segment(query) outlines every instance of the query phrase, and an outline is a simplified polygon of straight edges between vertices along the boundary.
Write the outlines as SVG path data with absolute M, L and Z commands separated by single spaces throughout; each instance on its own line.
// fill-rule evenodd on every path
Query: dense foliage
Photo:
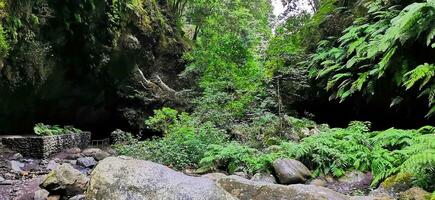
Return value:
M 155 116 L 146 121 L 147 125 L 156 130 L 162 131 L 164 134 L 164 138 L 157 138 L 141 142 L 134 141 L 129 145 L 122 144 L 117 146 L 118 151 L 122 154 L 130 155 L 144 159 L 155 161 L 161 163 L 180 169 L 187 167 L 195 167 L 201 158 L 203 157 L 208 145 L 224 143 L 226 141 L 226 137 L 221 130 L 217 129 L 210 123 L 201 123 L 196 119 L 190 116 L 186 113 L 179 113 L 175 110 L 167 108 L 164 108 L 155 112 Z
M 433 179 L 435 160 L 435 128 L 429 126 L 416 130 L 408 130 L 392 129 L 370 132 L 370 123 L 352 122 L 348 128 L 324 128 L 318 133 L 302 139 L 300 143 L 290 142 L 284 139 L 279 140 L 274 144 L 270 144 L 258 149 L 248 143 L 244 143 L 228 140 L 223 131 L 216 128 L 209 123 L 201 124 L 195 119 L 185 113 L 178 114 L 175 110 L 165 108 L 156 112 L 155 116 L 146 122 L 155 129 L 161 130 L 165 133 L 165 137 L 141 142 L 135 142 L 129 145 L 116 145 L 120 153 L 151 160 L 181 169 L 187 167 L 200 167 L 200 171 L 207 171 L 219 169 L 231 172 L 242 171 L 252 174 L 263 171 L 270 171 L 272 162 L 279 158 L 291 158 L 300 160 L 310 168 L 314 170 L 314 176 L 331 174 L 337 177 L 343 176 L 347 170 L 372 171 L 374 178 L 371 185 L 375 186 L 390 176 L 400 172 L 410 173 L 414 178 L 415 184 L 431 190 L 434 184 Z
M 167 1 L 143 0 L 86 0 L 80 1 L 70 0 L 60 1 L 38 0 L 1 0 L 0 5 L 0 92 L 2 96 L 0 100 L 0 132 L 31 131 L 35 123 L 42 122 L 49 124 L 71 124 L 97 133 L 109 131 L 113 128 L 128 127 L 129 131 L 141 132 L 144 128 L 143 120 L 151 114 L 153 109 L 167 102 L 162 96 L 146 85 L 155 79 L 164 81 L 171 88 L 179 86 L 177 75 L 184 69 L 182 54 L 189 45 L 183 36 L 181 28 L 177 27 L 173 15 L 169 10 Z
M 264 74 L 260 57 L 260 46 L 270 35 L 270 31 L 268 23 L 269 15 L 271 8 L 269 2 L 265 0 L 247 1 L 238 0 L 236 1 L 221 1 L 213 8 L 213 12 L 208 15 L 203 21 L 201 31 L 195 43 L 195 48 L 185 56 L 189 63 L 185 73 L 186 77 L 196 79 L 198 82 L 200 97 L 196 99 L 195 106 L 196 113 L 201 116 L 204 120 L 209 120 L 221 125 L 228 124 L 232 121 L 243 117 L 247 112 L 246 108 L 251 107 L 255 99 L 255 96 L 262 92 L 262 83 L 264 78 Z
M 353 25 L 349 26 L 338 39 L 320 41 L 317 53 L 313 55 L 310 64 L 312 75 L 319 79 L 327 80 L 326 89 L 332 93 L 330 98 L 344 100 L 355 93 L 360 92 L 366 96 L 383 95 L 382 91 L 389 87 L 394 91 L 392 95 L 396 95 L 391 102 L 391 106 L 395 106 L 401 102 L 407 90 L 414 90 L 419 91 L 420 95 L 428 98 L 429 109 L 428 116 L 435 112 L 435 73 L 434 47 L 435 23 L 435 1 L 429 0 L 427 2 L 413 3 L 403 8 L 396 5 L 388 5 L 382 1 L 367 2 L 368 14 L 361 18 L 355 19 Z
M 173 1 L 187 3 L 177 20 L 191 36 L 193 47 L 184 57 L 188 65 L 182 76 L 192 83 L 188 100 L 193 104 L 187 109 L 191 114 L 168 108 L 156 110 L 154 116 L 144 122 L 150 129 L 161 132 L 164 136 L 141 141 L 134 139 L 129 142 L 114 145 L 120 153 L 154 161 L 179 169 L 196 168 L 198 173 L 220 170 L 230 173 L 245 172 L 252 175 L 258 172 L 271 171 L 271 164 L 278 158 L 298 159 L 312 170 L 315 177 L 329 175 L 340 177 L 349 171 L 355 170 L 373 173 L 372 187 L 377 186 L 387 178 L 399 173 L 409 174 L 415 184 L 433 192 L 435 157 L 435 129 L 430 125 L 417 130 L 405 130 L 393 128 L 382 131 L 372 131 L 370 122 L 351 122 L 347 128 L 330 128 L 307 119 L 299 119 L 287 115 L 292 108 L 283 109 L 284 105 L 325 95 L 324 87 L 332 94 L 330 100 L 337 98 L 343 101 L 357 94 L 369 101 L 371 97 L 392 98 L 392 106 L 400 104 L 402 98 L 415 99 L 417 95 L 429 97 L 427 103 L 433 107 L 433 41 L 433 1 L 406 2 L 398 1 L 358 1 L 354 2 L 334 0 L 312 1 L 314 13 L 299 12 L 272 31 L 270 17 L 270 6 L 268 1 L 205 1 Z M 379 93 L 388 88 L 388 94 Z

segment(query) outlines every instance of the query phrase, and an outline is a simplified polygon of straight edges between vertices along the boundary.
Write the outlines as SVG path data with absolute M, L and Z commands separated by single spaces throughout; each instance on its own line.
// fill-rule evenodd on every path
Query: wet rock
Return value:
M 426 191 L 421 188 L 417 187 L 412 187 L 414 188 L 409 189 L 404 192 L 399 193 L 399 200 L 426 200 L 431 198 L 431 193 L 430 193 Z
M 59 166 L 47 175 L 47 176 L 43 181 L 40 186 L 45 189 L 51 192 L 58 193 L 64 193 L 69 196 L 73 196 L 79 194 L 83 194 L 86 185 L 89 180 L 85 175 L 81 174 L 78 170 L 74 169 L 71 165 L 65 163 Z
M 9 162 L 9 163 L 11 170 L 15 172 L 19 172 L 23 170 L 21 168 L 25 167 L 24 166 L 24 163 L 19 162 L 19 161 L 12 160 L 10 161 Z
M 321 199 L 336 200 L 347 200 L 348 197 L 329 189 L 312 185 L 304 185 L 300 184 L 288 185 L 288 186 L 276 184 L 264 183 L 252 181 L 236 176 L 231 176 L 219 179 L 218 182 L 219 185 L 235 197 L 241 200 L 259 200 L 270 199 L 305 200 L 317 200 Z
M 139 200 L 146 199 L 150 200 L 169 199 L 205 199 L 209 200 L 228 199 L 234 199 L 221 188 L 217 186 L 215 182 L 207 178 L 201 177 L 192 177 L 173 170 L 165 166 L 147 161 L 133 159 L 126 157 L 109 157 L 100 162 L 92 172 L 91 179 L 86 194 L 86 199 L 105 199 L 128 200 Z
M 110 156 L 111 155 L 98 148 L 90 148 L 83 150 L 81 153 L 87 157 L 92 157 L 96 160 L 99 161 L 104 159 L 105 158 Z
M 273 167 L 276 175 L 280 184 L 289 184 L 304 183 L 307 179 L 311 177 L 311 174 L 308 168 L 300 162 L 296 160 L 288 159 L 279 159 L 274 162 L 273 163 Z
M 97 163 L 93 157 L 83 157 L 78 159 L 77 160 L 77 165 L 87 168 L 90 168 L 96 165 L 97 165 Z
M 77 195 L 73 197 L 68 200 L 85 200 L 85 195 Z
M 44 189 L 39 189 L 41 190 L 37 190 L 34 194 L 34 200 L 47 200 L 49 195 L 49 192 L 48 191 Z
M 275 178 L 272 174 L 266 173 L 258 173 L 254 175 L 251 179 L 251 181 L 261 182 L 266 183 L 273 183 L 273 184 L 277 183 Z

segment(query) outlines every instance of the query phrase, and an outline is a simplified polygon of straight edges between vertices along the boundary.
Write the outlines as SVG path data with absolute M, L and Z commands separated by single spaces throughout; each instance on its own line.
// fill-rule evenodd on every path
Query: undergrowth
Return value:
M 163 109 L 155 111 L 155 115 L 145 122 L 149 127 L 155 130 L 160 131 L 165 135 L 161 138 L 155 138 L 148 140 L 134 143 L 130 145 L 114 145 L 120 154 L 127 155 L 164 164 L 174 168 L 179 169 L 190 167 L 196 167 L 200 160 L 204 155 L 209 145 L 216 144 L 225 143 L 226 137 L 221 130 L 217 129 L 210 123 L 201 123 L 195 118 L 185 113 L 179 113 L 178 111 L 168 108 L 163 108 Z
M 370 122 L 351 122 L 347 128 L 324 128 L 316 133 L 297 142 L 288 140 L 279 140 L 278 145 L 274 144 L 262 147 L 236 140 L 230 141 L 224 131 L 215 127 L 210 123 L 199 122 L 196 118 L 184 113 L 180 113 L 172 109 L 166 108 L 155 112 L 155 116 L 146 121 L 149 127 L 164 132 L 164 137 L 135 143 L 128 145 L 114 145 L 121 154 L 128 155 L 161 163 L 179 169 L 190 167 L 198 168 L 202 171 L 224 170 L 230 173 L 241 171 L 251 174 L 266 171 L 271 171 L 271 165 L 274 160 L 281 158 L 288 158 L 300 160 L 309 168 L 313 170 L 313 176 L 330 175 L 341 178 L 347 171 L 356 170 L 366 172 L 371 171 L 373 175 L 372 187 L 376 186 L 387 178 L 400 172 L 412 173 L 414 177 L 414 184 L 433 192 L 435 164 L 435 128 L 428 125 L 418 130 L 402 130 L 393 128 L 383 131 L 370 131 Z

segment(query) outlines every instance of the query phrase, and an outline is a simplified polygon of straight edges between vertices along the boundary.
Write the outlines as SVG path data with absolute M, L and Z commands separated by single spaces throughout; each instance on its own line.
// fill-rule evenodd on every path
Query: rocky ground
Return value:
M 388 184 L 383 184 L 375 190 L 368 189 L 372 178 L 371 173 L 350 172 L 341 178 L 323 177 L 312 179 L 310 170 L 297 160 L 284 159 L 275 161 L 273 165 L 274 173 L 261 173 L 250 176 L 242 172 L 238 172 L 232 175 L 215 172 L 201 175 L 186 171 L 183 173 L 175 171 L 165 166 L 147 161 L 138 160 L 123 156 L 113 157 L 116 153 L 109 149 L 102 150 L 97 148 L 80 149 L 74 148 L 63 151 L 48 159 L 41 160 L 23 158 L 20 154 L 8 151 L 3 149 L 0 155 L 0 200 L 11 200 L 81 200 L 85 199 L 106 200 L 178 199 L 207 200 L 229 200 L 233 199 L 250 200 L 276 199 L 313 200 L 321 199 L 340 200 L 372 200 L 407 199 L 422 200 L 430 198 L 430 193 L 426 192 L 420 188 L 413 188 L 403 180 L 396 182 L 390 180 Z
M 95 148 L 91 148 L 83 150 L 77 148 L 69 149 L 55 155 L 48 159 L 34 159 L 24 158 L 21 154 L 9 151 L 0 146 L 0 200 L 31 200 L 35 199 L 35 191 L 40 200 L 49 198 L 40 195 L 44 193 L 38 190 L 41 190 L 40 185 L 52 171 L 65 164 L 72 167 L 71 169 L 75 170 L 86 177 L 88 177 L 93 168 L 99 161 L 111 155 L 107 152 L 113 152 L 109 150 L 105 151 Z M 54 192 L 49 199 L 51 200 L 60 199 L 63 194 Z

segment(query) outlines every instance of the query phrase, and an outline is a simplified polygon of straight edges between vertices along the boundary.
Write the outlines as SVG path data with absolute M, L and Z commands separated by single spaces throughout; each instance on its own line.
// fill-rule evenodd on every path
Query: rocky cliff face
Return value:
M 0 31 L 0 44 L 3 37 L 6 45 L 0 45 L 3 54 L 0 69 L 0 134 L 30 130 L 34 123 L 41 122 L 52 124 L 70 124 L 102 134 L 106 133 L 116 127 L 134 131 L 144 130 L 143 119 L 152 113 L 153 109 L 176 99 L 175 90 L 182 88 L 182 82 L 178 80 L 178 75 L 184 68 L 181 57 L 187 46 L 183 34 L 166 8 L 167 0 L 95 0 L 77 1 L 73 0 L 57 1 L 39 0 L 7 1 L 1 0 L 6 6 L 0 6 L 3 31 Z

